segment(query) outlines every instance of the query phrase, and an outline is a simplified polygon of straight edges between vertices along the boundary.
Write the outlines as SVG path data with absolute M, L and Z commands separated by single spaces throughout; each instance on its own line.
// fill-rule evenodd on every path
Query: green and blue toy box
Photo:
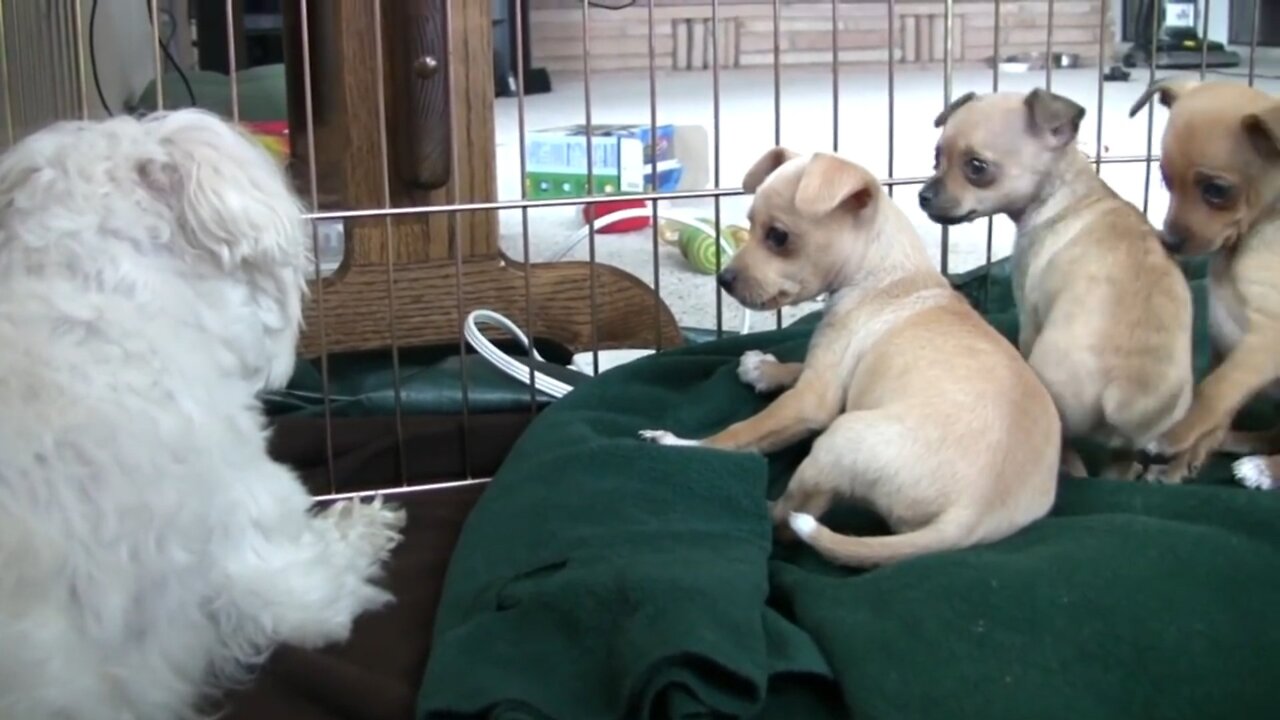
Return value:
M 533 199 L 567 198 L 655 191 L 668 192 L 679 188 L 683 167 L 674 154 L 675 125 L 662 125 L 655 128 L 645 125 L 593 125 L 589 136 L 585 125 L 577 125 L 536 132 L 529 136 L 526 147 L 526 185 L 528 196 Z M 593 192 L 588 192 L 588 142 L 590 147 Z M 652 178 L 656 161 L 657 182 Z

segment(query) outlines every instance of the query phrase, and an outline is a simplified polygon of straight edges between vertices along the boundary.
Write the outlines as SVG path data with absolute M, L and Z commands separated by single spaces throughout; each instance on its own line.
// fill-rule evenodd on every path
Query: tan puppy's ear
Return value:
M 1273 162 L 1280 160 L 1280 102 L 1274 102 L 1267 108 L 1261 111 L 1245 115 L 1242 119 L 1242 126 L 1251 144 L 1261 157 Z
M 824 216 L 843 206 L 854 212 L 860 211 L 869 205 L 874 198 L 879 186 L 878 181 L 863 167 L 837 156 L 825 153 L 817 153 L 805 168 L 796 192 L 795 207 L 802 214 L 814 217 Z
M 1082 106 L 1065 97 L 1038 88 L 1028 93 L 1024 100 L 1024 104 L 1027 109 L 1029 124 L 1033 131 L 1044 134 L 1055 148 L 1061 148 L 1075 141 L 1085 110 Z
M 941 128 L 945 124 L 952 114 L 962 106 L 979 97 L 976 92 L 967 92 L 956 99 L 948 106 L 935 118 L 934 125 L 935 128 Z
M 769 150 L 748 170 L 742 182 L 743 189 L 747 193 L 754 193 L 769 175 L 786 162 L 798 156 L 796 152 L 780 146 Z
M 1144 109 L 1153 97 L 1158 97 L 1159 102 L 1168 109 L 1185 92 L 1198 84 L 1198 81 L 1182 79 L 1162 79 L 1154 82 L 1147 88 L 1143 92 L 1131 107 L 1128 115 L 1132 118 Z

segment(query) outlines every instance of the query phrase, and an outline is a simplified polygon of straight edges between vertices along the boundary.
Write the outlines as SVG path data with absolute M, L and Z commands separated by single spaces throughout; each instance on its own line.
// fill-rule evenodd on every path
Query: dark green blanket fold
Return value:
M 470 517 L 452 562 L 419 704 L 422 718 L 876 718 L 1089 718 L 1270 718 L 1280 704 L 1280 493 L 1257 493 L 1227 484 L 1222 461 L 1196 486 L 1164 487 L 1096 480 L 1064 480 L 1053 515 L 999 544 L 927 557 L 864 573 L 834 568 L 800 545 L 772 547 L 763 498 L 778 494 L 807 447 L 797 447 L 770 457 L 644 445 L 634 435 L 645 427 L 667 428 L 687 436 L 702 436 L 759 410 L 766 402 L 736 380 L 737 357 L 748 348 L 765 348 L 785 359 L 802 359 L 813 321 L 789 328 L 666 353 L 617 369 L 553 405 L 529 429 Z M 1015 331 L 1005 279 L 999 271 L 963 281 L 961 290 L 988 303 L 992 322 L 1009 336 Z M 879 520 L 856 508 L 839 508 L 827 518 L 838 531 L 883 533 Z

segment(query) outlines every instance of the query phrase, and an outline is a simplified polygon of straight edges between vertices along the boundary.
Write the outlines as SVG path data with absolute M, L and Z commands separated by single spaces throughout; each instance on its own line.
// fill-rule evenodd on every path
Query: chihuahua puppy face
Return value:
M 875 202 L 880 194 L 879 182 L 864 168 L 834 155 L 820 153 L 804 157 L 784 148 L 774 148 L 757 161 L 743 180 L 744 190 L 756 193 L 748 215 L 750 223 L 749 237 L 718 277 L 719 285 L 743 306 L 755 310 L 770 310 L 812 299 L 842 286 L 850 273 L 855 273 L 865 259 Z
M 933 221 L 947 226 L 1001 213 L 1015 217 L 1036 200 L 1045 181 L 1053 172 L 1062 152 L 1075 152 L 1073 145 L 1085 110 L 1069 99 L 1038 89 L 1028 94 L 1000 93 L 981 96 L 969 93 L 957 99 L 934 121 L 943 131 L 935 151 L 935 173 L 922 189 L 919 196 L 920 206 Z
M 1171 110 L 1162 142 L 1160 171 L 1170 194 L 1170 205 L 1164 223 L 1163 240 L 1170 251 L 1186 255 L 1206 254 L 1232 246 L 1280 201 L 1280 101 L 1248 86 L 1225 83 L 1160 83 L 1145 92 L 1130 114 L 1136 114 L 1157 92 L 1161 103 Z

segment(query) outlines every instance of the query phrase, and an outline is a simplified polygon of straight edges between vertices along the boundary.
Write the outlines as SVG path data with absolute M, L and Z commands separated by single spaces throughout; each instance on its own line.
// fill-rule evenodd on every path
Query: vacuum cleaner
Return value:
M 1241 64 L 1240 54 L 1226 48 L 1222 43 L 1201 38 L 1198 31 L 1198 4 L 1196 0 L 1141 0 L 1135 23 L 1134 42 L 1121 59 L 1125 67 L 1152 66 L 1157 68 L 1194 69 L 1203 65 L 1210 68 L 1236 67 Z M 1153 43 L 1153 13 L 1159 13 L 1159 29 Z M 1155 52 L 1152 58 L 1153 45 Z

